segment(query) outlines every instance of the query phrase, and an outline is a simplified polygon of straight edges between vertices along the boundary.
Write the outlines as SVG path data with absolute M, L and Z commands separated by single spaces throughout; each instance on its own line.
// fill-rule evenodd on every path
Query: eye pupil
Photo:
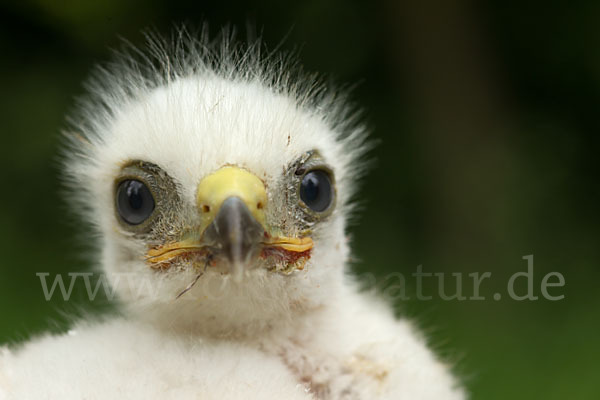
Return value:
M 122 219 L 129 224 L 134 225 L 140 224 L 150 217 L 154 209 L 155 205 L 154 199 L 149 189 L 143 182 L 136 180 L 126 180 L 121 182 L 117 190 L 117 210 Z
M 333 196 L 331 180 L 327 172 L 320 170 L 314 170 L 309 172 L 303 177 L 300 188 L 300 198 L 311 210 L 318 212 L 322 212 L 328 209 L 331 204 Z
M 319 195 L 319 181 L 315 173 L 310 173 L 303 181 L 304 191 L 304 199 L 310 203 L 314 203 L 318 199 Z
M 139 192 L 142 190 L 138 182 L 133 182 L 127 186 L 127 195 L 129 202 L 129 206 L 134 210 L 138 210 L 142 208 L 144 201 L 141 193 Z

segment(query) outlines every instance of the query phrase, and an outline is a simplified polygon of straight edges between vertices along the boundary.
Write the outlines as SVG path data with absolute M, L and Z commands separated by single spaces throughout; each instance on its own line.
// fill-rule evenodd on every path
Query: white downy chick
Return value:
M 355 399 L 460 400 L 466 397 L 447 367 L 437 359 L 408 321 L 395 319 L 389 307 L 360 293 L 346 271 L 350 252 L 346 230 L 356 186 L 363 172 L 362 157 L 367 149 L 366 132 L 344 94 L 305 74 L 285 55 L 261 56 L 261 45 L 241 46 L 226 38 L 215 44 L 180 31 L 171 43 L 151 38 L 147 49 L 120 56 L 114 63 L 97 70 L 89 86 L 90 96 L 73 120 L 65 164 L 74 206 L 98 233 L 99 264 L 120 298 L 125 318 L 77 327 L 78 335 L 46 336 L 0 355 L 0 393 L 17 398 L 85 398 L 129 398 L 278 399 L 312 398 L 322 400 Z

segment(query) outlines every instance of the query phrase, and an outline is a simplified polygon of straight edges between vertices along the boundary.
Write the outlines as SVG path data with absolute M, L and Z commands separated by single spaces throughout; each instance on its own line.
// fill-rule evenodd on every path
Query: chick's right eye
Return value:
M 155 206 L 155 202 L 150 190 L 143 182 L 133 179 L 123 181 L 119 185 L 116 194 L 116 205 L 119 216 L 127 223 L 131 225 L 139 225 L 149 218 L 153 213 Z

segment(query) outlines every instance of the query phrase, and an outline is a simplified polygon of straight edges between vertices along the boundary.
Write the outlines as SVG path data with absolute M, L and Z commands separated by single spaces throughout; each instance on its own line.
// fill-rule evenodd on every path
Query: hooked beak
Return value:
M 238 276 L 252 257 L 258 253 L 258 245 L 265 232 L 265 221 L 264 206 L 267 201 L 266 189 L 262 181 L 249 171 L 233 166 L 226 166 L 207 176 L 200 183 L 197 190 L 197 206 L 202 215 L 201 230 L 203 243 L 219 253 L 227 259 L 234 276 Z
M 286 237 L 273 235 L 266 226 L 265 209 L 267 205 L 266 189 L 262 181 L 249 171 L 233 166 L 225 166 L 202 179 L 198 187 L 196 197 L 197 207 L 201 217 L 200 226 L 191 236 L 180 241 L 155 247 L 148 251 L 146 259 L 153 267 L 164 269 L 169 267 L 170 261 L 176 257 L 184 257 L 196 254 L 219 258 L 227 263 L 234 277 L 239 277 L 257 256 L 275 257 L 291 265 L 296 269 L 302 269 L 314 244 L 310 237 Z

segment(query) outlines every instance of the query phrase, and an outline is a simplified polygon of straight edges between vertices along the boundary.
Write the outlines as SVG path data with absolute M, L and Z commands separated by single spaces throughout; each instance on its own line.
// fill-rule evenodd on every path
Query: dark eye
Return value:
M 328 173 L 322 170 L 311 170 L 303 177 L 300 188 L 300 199 L 312 210 L 318 212 L 322 212 L 328 209 L 332 202 L 333 196 L 333 191 L 331 179 Z
M 122 219 L 129 224 L 134 225 L 140 224 L 150 217 L 155 207 L 155 201 L 149 189 L 143 182 L 136 180 L 125 180 L 119 184 L 116 195 L 117 210 Z

